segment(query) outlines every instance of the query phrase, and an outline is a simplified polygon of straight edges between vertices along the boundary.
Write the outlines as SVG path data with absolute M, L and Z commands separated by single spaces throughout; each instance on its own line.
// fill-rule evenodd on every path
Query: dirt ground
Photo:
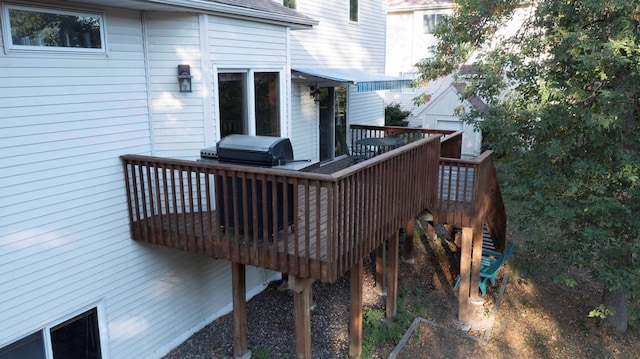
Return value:
M 550 275 L 548 263 L 543 259 L 529 255 L 522 249 L 516 249 L 501 271 L 495 287 L 489 287 L 483 304 L 469 307 L 473 311 L 472 329 L 466 333 L 460 332 L 454 323 L 457 315 L 457 298 L 452 286 L 457 276 L 459 259 L 456 246 L 443 235 L 432 237 L 426 236 L 426 223 L 418 223 L 416 234 L 413 239 L 416 259 L 414 264 L 402 263 L 400 285 L 420 289 L 408 291 L 406 308 L 416 316 L 428 320 L 418 323 L 407 342 L 396 350 L 398 358 L 634 358 L 640 358 L 640 331 L 637 323 L 631 323 L 627 332 L 622 335 L 600 327 L 597 319 L 588 317 L 589 311 L 596 307 L 601 295 L 599 289 L 591 284 L 586 275 L 571 269 L 566 269 L 579 278 L 577 285 L 570 287 L 562 283 L 556 283 Z M 517 246 L 524 241 L 518 233 L 509 232 L 507 238 Z M 393 348 L 382 348 L 376 356 L 386 357 Z M 487 344 L 482 341 L 489 333 Z M 496 312 L 496 300 L 499 304 Z
M 522 234 L 508 232 L 507 241 L 517 247 L 499 274 L 495 286 L 489 286 L 482 305 L 470 305 L 472 328 L 467 332 L 461 332 L 454 323 L 457 316 L 457 293 L 452 288 L 459 270 L 459 251 L 442 227 L 436 227 L 438 236 L 429 237 L 426 223 L 418 221 L 413 239 L 415 263 L 400 263 L 398 313 L 394 319 L 365 315 L 365 321 L 373 321 L 381 331 L 374 332 L 365 325 L 363 343 L 379 335 L 383 340 L 367 346 L 363 358 L 400 358 L 404 359 L 425 358 L 629 358 L 640 358 L 640 323 L 630 323 L 628 332 L 620 334 L 601 328 L 596 319 L 587 316 L 598 304 L 601 293 L 584 274 L 568 269 L 579 279 L 574 287 L 555 282 L 551 276 L 551 260 L 536 257 L 526 252 Z M 247 303 L 248 343 L 253 359 L 294 358 L 294 324 L 292 295 L 275 282 Z M 349 346 L 349 278 L 348 273 L 333 284 L 313 283 L 314 308 L 311 313 L 312 357 L 321 359 L 348 358 Z M 167 355 L 164 359 L 194 359 L 233 358 L 232 314 L 227 314 L 209 324 Z M 365 259 L 363 299 L 365 313 L 384 313 L 386 299 L 375 290 L 373 258 Z M 393 335 L 379 334 L 393 325 L 398 329 Z M 416 323 L 409 335 L 405 334 L 417 317 Z M 401 340 L 403 334 L 407 337 L 406 341 Z

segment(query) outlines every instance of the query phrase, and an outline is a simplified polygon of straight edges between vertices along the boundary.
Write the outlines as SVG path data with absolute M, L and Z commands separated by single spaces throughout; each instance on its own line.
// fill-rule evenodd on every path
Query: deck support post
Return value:
M 293 276 L 289 276 L 289 289 L 293 291 L 295 331 L 295 346 L 296 358 L 301 359 L 311 358 L 311 330 L 310 309 L 312 297 L 312 287 L 313 279 L 309 278 L 304 278 Z
M 407 223 L 405 229 L 405 240 L 404 245 L 403 262 L 411 264 L 415 263 L 413 251 L 413 247 L 414 225 L 415 221 L 412 217 Z
M 483 239 L 482 222 L 475 224 L 473 228 L 472 248 L 471 274 L 470 291 L 471 302 L 475 304 L 480 304 L 484 301 L 479 295 L 479 289 L 480 273 L 482 257 L 482 249 Z
M 232 262 L 232 276 L 233 320 L 234 355 L 234 358 L 247 358 L 251 356 L 250 352 L 247 345 L 246 292 L 246 272 L 245 265 L 237 262 Z
M 395 316 L 397 312 L 398 277 L 399 247 L 399 231 L 396 231 L 389 239 L 389 243 L 387 275 L 387 289 L 386 312 L 386 316 L 390 318 Z
M 386 269 L 386 264 L 387 250 L 386 248 L 387 244 L 385 240 L 378 247 L 375 251 L 376 255 L 375 268 L 375 290 L 379 295 L 383 296 L 387 296 Z
M 350 337 L 349 350 L 349 356 L 353 358 L 359 358 L 362 353 L 362 330 L 363 312 L 362 308 L 363 300 L 363 261 L 361 260 L 350 269 L 350 310 L 349 333 Z
M 473 236 L 473 227 L 463 227 L 462 230 L 461 251 L 460 260 L 460 283 L 458 291 L 458 325 L 468 330 L 468 324 L 469 320 L 468 315 L 468 310 L 470 287 L 471 251 Z

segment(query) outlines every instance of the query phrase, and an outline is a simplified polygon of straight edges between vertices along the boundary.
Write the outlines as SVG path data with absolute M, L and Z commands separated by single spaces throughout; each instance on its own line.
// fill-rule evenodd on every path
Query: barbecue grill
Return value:
M 261 233 L 266 225 L 268 233 L 273 234 L 274 223 L 273 202 L 277 204 L 277 229 L 281 230 L 293 223 L 293 185 L 287 183 L 287 213 L 284 215 L 284 183 L 276 183 L 276 198 L 274 199 L 272 180 L 263 185 L 262 180 L 245 179 L 244 185 L 247 191 L 243 191 L 243 179 L 235 177 L 218 175 L 215 183 L 218 187 L 216 203 L 220 222 L 224 229 L 234 227 L 236 217 L 240 231 L 247 232 L 257 231 Z M 227 136 L 220 140 L 214 148 L 206 148 L 201 151 L 201 160 L 240 165 L 295 170 L 299 170 L 309 166 L 310 161 L 294 161 L 293 152 L 290 140 L 286 138 L 264 136 L 234 135 Z M 244 228 L 244 207 L 246 202 L 248 216 L 247 221 L 248 227 Z M 257 206 L 257 217 L 253 217 L 252 210 L 254 199 Z M 253 183 L 255 183 L 256 199 L 253 198 Z M 267 213 L 266 220 L 262 213 Z M 242 193 L 246 193 L 246 201 Z M 226 187 L 223 185 L 226 177 Z M 263 197 L 263 190 L 267 192 Z M 227 202 L 225 207 L 225 197 Z

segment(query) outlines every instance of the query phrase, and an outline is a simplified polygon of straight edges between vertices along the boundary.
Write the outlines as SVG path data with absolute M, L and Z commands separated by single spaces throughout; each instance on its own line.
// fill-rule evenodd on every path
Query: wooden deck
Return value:
M 134 223 L 134 238 L 148 237 L 151 243 L 175 248 L 216 258 L 227 259 L 235 258 L 237 262 L 256 264 L 261 267 L 285 271 L 293 267 L 302 273 L 304 267 L 309 267 L 311 273 L 319 273 L 323 277 L 327 277 L 327 264 L 328 256 L 326 235 L 321 235 L 327 231 L 327 201 L 326 194 L 317 201 L 310 202 L 309 208 L 298 212 L 298 227 L 292 224 L 288 225 L 274 233 L 271 229 L 264 233 L 231 229 L 229 234 L 219 225 L 221 213 L 215 210 L 211 211 L 190 213 L 181 213 L 169 215 L 157 214 Z M 353 248 L 345 248 L 337 254 L 348 257 Z M 304 197 L 304 187 L 299 185 L 298 193 Z M 316 233 L 307 240 L 303 238 L 306 233 Z M 319 222 L 308 220 L 315 217 L 325 219 Z M 298 203 L 304 202 L 304 198 L 300 197 Z M 319 209 L 320 215 L 315 214 Z
M 437 175 L 440 141 L 436 135 L 415 142 L 331 174 L 297 172 L 273 169 L 132 155 L 122 156 L 129 202 L 132 238 L 138 240 L 209 256 L 278 271 L 299 277 L 331 282 L 336 280 L 406 224 L 408 220 L 435 204 Z M 243 228 L 258 228 L 250 232 Z
M 484 224 L 494 247 L 500 251 L 505 245 L 506 217 L 490 151 L 473 160 L 460 160 L 462 132 L 352 125 L 350 137 L 353 141 L 365 137 L 397 137 L 403 139 L 403 146 L 343 169 L 328 167 L 310 173 L 132 155 L 122 156 L 132 239 L 231 261 L 233 290 L 234 356 L 241 357 L 247 354 L 245 265 L 252 265 L 289 274 L 289 287 L 293 291 L 297 357 L 311 357 L 310 318 L 311 284 L 315 279 L 332 283 L 351 269 L 350 355 L 357 356 L 361 353 L 362 333 L 362 284 L 363 260 L 373 249 L 389 247 L 387 271 L 387 316 L 394 317 L 397 304 L 398 230 L 406 224 L 408 236 L 413 227 L 413 218 L 428 210 L 435 222 L 461 226 L 461 251 L 458 321 L 466 322 L 469 297 L 477 295 L 471 288 L 477 288 L 479 268 L 471 263 L 480 263 Z M 409 258 L 412 249 L 405 246 L 405 257 Z M 377 267 L 376 277 L 383 272 Z

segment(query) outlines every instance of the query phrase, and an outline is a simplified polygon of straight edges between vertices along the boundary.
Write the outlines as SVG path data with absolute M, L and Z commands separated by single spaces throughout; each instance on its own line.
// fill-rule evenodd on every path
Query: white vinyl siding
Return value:
M 209 42 L 211 59 L 218 68 L 233 67 L 258 68 L 284 68 L 287 63 L 286 31 L 283 27 L 234 19 L 210 17 L 209 32 Z
M 348 103 L 348 119 L 351 124 L 358 124 L 380 126 L 384 126 L 384 100 L 378 92 L 356 92 L 356 86 L 349 86 Z
M 110 56 L 40 53 L 12 53 L 0 55 L 0 227 L 0 300 L 3 304 L 0 310 L 0 347 L 66 317 L 78 309 L 110 297 L 110 290 L 120 286 L 118 272 L 130 266 L 127 212 L 124 205 L 122 168 L 118 156 L 124 153 L 149 153 L 150 146 L 146 86 L 139 12 L 107 12 L 112 43 Z
M 358 23 L 349 22 L 349 1 L 330 0 L 318 2 L 305 1 L 298 4 L 298 11 L 313 18 L 320 20 L 319 24 L 310 30 L 296 31 L 291 32 L 292 67 L 306 68 L 323 67 L 356 68 L 379 73 L 384 73 L 385 59 L 385 0 L 359 1 L 359 18 Z
M 291 31 L 291 68 L 353 68 L 383 74 L 385 69 L 385 7 L 385 0 L 359 1 L 358 23 L 349 22 L 349 1 L 331 0 L 320 2 L 298 2 L 298 11 L 320 21 L 312 30 Z M 312 154 L 318 157 L 318 132 L 317 107 L 308 96 L 308 84 L 303 81 L 293 83 L 292 97 L 293 143 L 296 156 Z M 356 92 L 355 86 L 349 86 L 348 99 L 348 112 L 347 117 L 350 124 L 384 125 L 384 103 L 379 92 Z M 303 110 L 296 108 L 296 96 L 300 96 L 300 102 Z M 302 141 L 296 149 L 296 141 Z
M 291 101 L 292 105 L 291 116 L 293 120 L 291 125 L 292 129 L 292 134 L 291 138 L 295 159 L 309 159 L 315 161 L 319 160 L 319 131 L 317 119 L 317 105 L 310 96 L 309 86 L 293 82 L 292 87 L 292 96 Z
M 150 39 L 149 73 L 146 68 L 143 49 L 142 14 L 135 11 L 100 9 L 105 11 L 109 55 L 0 53 L 0 289 L 0 347 L 49 325 L 55 324 L 92 304 L 104 302 L 108 341 L 102 344 L 112 358 L 158 358 L 214 319 L 232 310 L 230 263 L 179 251 L 135 242 L 130 237 L 123 173 L 119 156 L 127 153 L 151 155 L 154 144 L 158 155 L 197 156 L 203 144 L 203 116 L 198 48 L 193 39 L 182 41 L 181 37 L 198 36 L 197 16 L 147 14 Z M 177 64 L 190 63 L 194 77 L 194 94 L 178 98 Z M 248 296 L 256 295 L 275 274 L 251 267 L 247 269 Z M 152 92 L 152 102 L 147 99 L 147 92 Z M 175 38 L 161 38 L 170 32 Z
M 208 26 L 208 37 L 209 55 L 216 80 L 212 79 L 212 88 L 216 89 L 214 99 L 215 107 L 217 107 L 217 73 L 222 72 L 246 71 L 263 72 L 280 72 L 280 89 L 279 93 L 283 96 L 289 96 L 286 80 L 288 77 L 286 73 L 288 61 L 287 30 L 280 26 L 258 23 L 242 20 L 216 17 L 210 16 Z M 281 133 L 286 134 L 290 133 L 290 122 L 286 117 L 289 112 L 285 110 L 288 102 L 281 98 L 280 106 L 283 110 L 281 114 Z M 219 123 L 219 119 L 215 117 L 215 138 L 220 139 Z
M 158 156 L 192 159 L 198 158 L 200 149 L 206 147 L 205 138 L 203 96 L 211 94 L 203 90 L 201 73 L 200 30 L 198 15 L 192 14 L 151 12 L 146 14 L 146 25 L 149 65 L 154 144 L 154 154 Z M 182 64 L 190 65 L 191 70 L 193 93 L 180 93 L 177 78 L 177 66 Z

